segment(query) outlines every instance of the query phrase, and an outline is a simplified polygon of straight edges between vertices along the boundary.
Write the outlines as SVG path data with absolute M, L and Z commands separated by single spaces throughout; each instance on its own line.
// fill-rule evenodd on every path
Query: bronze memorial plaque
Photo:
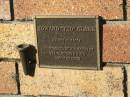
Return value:
M 35 22 L 36 38 L 37 42 L 38 58 L 38 63 L 40 66 L 41 67 L 60 68 L 82 69 L 100 69 L 100 58 L 99 39 L 99 21 L 98 17 L 94 16 L 90 17 L 84 16 L 38 16 L 36 17 L 35 18 Z

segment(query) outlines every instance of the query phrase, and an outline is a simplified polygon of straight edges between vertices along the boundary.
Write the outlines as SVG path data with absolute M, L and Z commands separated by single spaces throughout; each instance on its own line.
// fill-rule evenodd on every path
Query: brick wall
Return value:
M 101 0 L 0 0 L 0 72 L 1 70 L 0 77 L 0 95 L 10 94 L 17 95 L 17 94 L 24 95 L 31 95 L 35 96 L 44 95 L 51 95 L 56 97 L 60 96 L 81 97 L 130 97 L 130 64 L 129 66 L 130 60 L 130 16 L 130 0 L 105 0 L 107 1 Z M 17 44 L 27 43 L 31 44 L 35 46 L 34 26 L 33 21 L 33 17 L 36 15 L 97 15 L 102 16 L 105 22 L 102 26 L 102 61 L 105 65 L 101 71 L 85 70 L 56 69 L 44 68 L 40 68 L 36 66 L 35 74 L 34 77 L 30 76 L 25 76 L 23 72 L 22 66 L 18 52 L 16 49 Z
M 128 18 L 130 21 L 130 0 L 128 0 L 127 8 L 128 10 Z

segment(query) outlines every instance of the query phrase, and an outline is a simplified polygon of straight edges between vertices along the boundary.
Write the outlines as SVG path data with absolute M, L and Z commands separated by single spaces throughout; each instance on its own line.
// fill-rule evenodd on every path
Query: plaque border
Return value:
M 36 39 L 35 43 L 37 51 L 36 57 L 37 61 L 37 65 L 38 63 L 39 67 L 44 68 L 59 69 L 71 69 L 86 70 L 100 70 L 101 68 L 101 60 L 100 56 L 101 58 L 100 53 L 100 37 L 99 32 L 100 34 L 99 29 L 99 16 L 71 16 L 73 15 L 69 16 L 63 15 L 64 16 L 57 15 L 59 16 L 53 15 L 55 16 L 51 15 L 46 16 L 48 15 L 44 16 L 35 16 L 33 17 L 34 23 L 34 35 L 35 39 L 34 37 L 35 41 Z M 44 65 L 40 65 L 39 53 L 38 46 L 38 38 L 36 28 L 36 19 L 41 19 L 42 18 L 92 18 L 96 19 L 96 31 L 97 45 L 97 67 L 81 67 L 83 66 L 80 67 L 76 66 L 78 67 L 74 66 L 47 66 L 43 64 Z

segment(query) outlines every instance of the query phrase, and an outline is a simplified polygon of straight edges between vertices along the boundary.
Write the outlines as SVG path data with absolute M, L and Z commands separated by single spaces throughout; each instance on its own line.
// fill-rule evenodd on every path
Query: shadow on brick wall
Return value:
M 101 66 L 101 70 L 103 70 L 103 66 L 104 67 L 106 63 L 104 62 L 103 61 L 103 25 L 106 24 L 106 21 L 103 17 L 99 16 L 99 30 L 100 34 L 99 32 L 100 45 L 100 58 Z

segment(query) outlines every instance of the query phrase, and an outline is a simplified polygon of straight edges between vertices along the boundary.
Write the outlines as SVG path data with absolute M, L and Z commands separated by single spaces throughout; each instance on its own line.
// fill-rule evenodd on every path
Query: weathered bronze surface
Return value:
M 38 64 L 42 67 L 61 68 L 67 68 L 86 69 L 100 69 L 100 63 L 99 36 L 99 26 L 98 17 L 93 17 L 95 16 L 90 17 L 82 16 L 43 16 L 41 17 L 35 17 L 35 23 L 36 35 L 38 54 Z

